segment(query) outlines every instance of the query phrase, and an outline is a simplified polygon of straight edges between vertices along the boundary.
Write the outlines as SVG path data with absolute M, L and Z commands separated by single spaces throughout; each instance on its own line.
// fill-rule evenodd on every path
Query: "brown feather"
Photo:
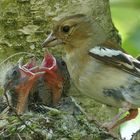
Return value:
M 123 49 L 124 48 L 119 47 L 116 43 L 111 40 L 109 40 L 105 41 L 105 42 L 100 44 L 99 46 L 105 46 L 105 47 L 110 49 L 119 50 L 125 53 L 127 52 Z

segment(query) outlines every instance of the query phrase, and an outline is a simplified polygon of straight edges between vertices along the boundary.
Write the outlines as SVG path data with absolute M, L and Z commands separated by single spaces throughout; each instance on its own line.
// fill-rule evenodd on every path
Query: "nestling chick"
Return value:
M 29 93 L 30 93 L 32 89 L 35 85 L 37 81 L 37 79 L 44 73 L 32 73 L 30 70 L 31 67 L 32 69 L 35 65 L 33 58 L 30 62 L 25 65 L 21 67 L 20 64 L 13 66 L 13 68 L 9 69 L 9 70 L 6 75 L 5 80 L 4 87 L 5 93 L 3 94 L 7 94 L 8 98 L 8 100 L 11 106 L 15 108 L 18 114 L 21 113 L 25 112 L 28 108 L 28 101 Z
M 52 55 L 47 52 L 46 53 L 42 62 L 40 69 L 44 71 L 45 73 L 42 78 L 42 80 L 44 80 L 46 86 L 51 94 L 51 101 L 48 105 L 52 106 L 56 106 L 59 102 L 62 96 L 67 94 L 70 87 L 70 76 L 66 65 L 64 61 L 60 58 L 56 58 Z M 45 101 L 48 98 L 43 96 L 45 95 L 41 96 L 43 97 L 42 100 L 44 100 L 44 103 L 47 103 L 48 101 L 49 100 Z
M 137 109 L 140 105 L 140 62 L 134 58 L 130 55 L 126 54 L 124 50 L 111 42 L 112 41 L 106 41 L 106 37 L 103 33 L 103 29 L 94 21 L 85 15 L 81 14 L 77 14 L 72 16 L 66 17 L 60 20 L 54 27 L 52 32 L 44 42 L 42 47 L 52 47 L 61 44 L 65 45 L 66 54 L 65 59 L 66 64 L 67 64 L 70 75 L 73 81 L 79 90 L 84 94 L 102 103 L 119 108 L 123 108 L 123 111 L 118 114 L 111 122 L 106 124 L 105 127 L 110 130 L 120 124 L 127 120 L 129 120 L 136 117 L 138 112 Z M 127 111 L 131 113 L 123 119 L 120 119 L 120 115 Z
M 64 94 L 67 94 L 70 86 L 70 77 L 65 62 L 61 59 L 57 59 L 52 55 L 48 53 L 46 53 L 42 62 L 41 66 L 36 66 L 36 64 L 35 59 L 30 59 L 30 61 L 26 64 L 22 66 L 19 66 L 19 64 L 15 66 L 7 72 L 5 80 L 4 88 L 6 93 L 8 93 L 10 102 L 12 107 L 15 107 L 17 113 L 22 113 L 26 111 L 27 110 L 36 110 L 35 105 L 43 104 L 45 105 L 54 106 L 58 104 L 61 98 Z

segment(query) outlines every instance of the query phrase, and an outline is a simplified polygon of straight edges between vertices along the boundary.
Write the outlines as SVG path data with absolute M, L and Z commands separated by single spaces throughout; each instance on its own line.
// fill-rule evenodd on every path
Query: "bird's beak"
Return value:
M 46 40 L 42 43 L 42 47 L 53 47 L 57 45 L 62 44 L 62 40 L 56 38 L 56 37 L 53 32 L 51 33 L 50 34 Z

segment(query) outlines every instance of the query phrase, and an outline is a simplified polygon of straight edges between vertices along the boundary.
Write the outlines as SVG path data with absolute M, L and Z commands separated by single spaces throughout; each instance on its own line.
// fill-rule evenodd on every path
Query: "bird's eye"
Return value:
M 62 60 L 61 63 L 62 66 L 65 66 L 66 65 L 65 61 Z
M 64 26 L 63 26 L 62 30 L 64 33 L 68 33 L 70 30 L 70 26 L 66 25 Z

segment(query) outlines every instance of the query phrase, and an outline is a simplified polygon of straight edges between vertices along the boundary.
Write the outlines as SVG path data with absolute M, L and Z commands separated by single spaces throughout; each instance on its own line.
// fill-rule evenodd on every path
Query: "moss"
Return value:
M 68 140 L 98 140 L 102 139 L 106 140 L 108 139 L 112 140 L 116 140 L 112 136 L 106 133 L 103 129 L 99 129 L 97 125 L 93 122 L 89 122 L 86 117 L 81 111 L 81 109 L 76 106 L 75 102 L 69 97 L 67 97 L 65 101 L 60 104 L 59 110 L 53 108 L 49 108 L 45 106 L 41 106 L 40 111 L 40 113 L 34 113 L 35 112 L 25 114 L 21 116 L 13 115 L 8 117 L 5 113 L 2 117 L 3 119 L 3 123 L 1 123 L 0 127 L 2 128 L 0 131 L 1 135 L 0 136 L 1 139 L 5 138 L 10 139 L 18 137 L 20 137 L 23 139 L 30 139 L 32 140 L 37 139 L 41 139 L 46 140 L 44 139 L 57 140 Z M 67 108 L 63 107 L 67 105 Z M 42 111 L 45 113 L 41 113 Z

